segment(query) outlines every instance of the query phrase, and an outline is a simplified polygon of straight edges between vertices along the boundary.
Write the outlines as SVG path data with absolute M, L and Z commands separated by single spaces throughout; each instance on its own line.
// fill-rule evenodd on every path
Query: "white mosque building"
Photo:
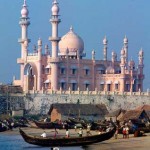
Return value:
M 117 57 L 116 53 L 112 51 L 112 56 L 111 60 L 108 60 L 107 55 L 107 47 L 108 41 L 105 36 L 102 42 L 104 46 L 103 51 L 103 60 L 95 60 L 95 51 L 91 51 L 92 59 L 85 58 L 86 54 L 86 50 L 84 50 L 84 41 L 77 33 L 76 34 L 71 26 L 70 29 L 63 37 L 59 37 L 59 23 L 62 21 L 59 17 L 59 6 L 57 1 L 55 0 L 53 2 L 51 10 L 52 14 L 50 20 L 52 27 L 52 35 L 48 38 L 51 43 L 51 49 L 50 51 L 48 45 L 42 45 L 42 39 L 37 40 L 37 46 L 34 46 L 33 52 L 29 51 L 29 46 L 30 40 L 28 36 L 28 28 L 30 24 L 29 15 L 29 11 L 25 0 L 21 11 L 21 17 L 19 22 L 21 29 L 21 37 L 18 41 L 21 46 L 21 57 L 17 59 L 17 62 L 20 66 L 20 79 L 18 80 L 14 79 L 13 84 L 21 86 L 23 90 L 28 92 L 33 90 L 38 91 L 57 91 L 61 90 L 68 91 L 66 90 L 78 91 L 76 90 L 85 91 L 87 90 L 92 91 L 98 90 L 99 91 L 103 91 L 134 92 L 143 90 L 143 81 L 144 77 L 143 70 L 144 66 L 143 61 L 144 57 L 143 49 L 139 50 L 138 59 L 139 60 L 137 66 L 133 60 L 128 60 L 128 40 L 126 36 L 123 40 L 123 47 L 120 52 L 120 57 Z

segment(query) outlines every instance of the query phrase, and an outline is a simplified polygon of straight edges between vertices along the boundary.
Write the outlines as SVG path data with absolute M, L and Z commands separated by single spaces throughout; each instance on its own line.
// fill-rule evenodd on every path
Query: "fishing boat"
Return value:
M 2 132 L 8 130 L 6 127 L 2 127 L 4 128 L 0 128 L 0 132 Z
M 19 129 L 21 135 L 26 142 L 30 144 L 42 146 L 47 147 L 64 146 L 78 146 L 89 145 L 95 143 L 101 142 L 109 139 L 112 138 L 116 130 L 116 128 L 114 125 L 111 130 L 108 132 L 100 134 L 87 136 L 79 137 L 68 137 L 70 138 L 63 137 L 59 137 L 55 138 L 49 137 L 44 138 L 39 136 L 31 135 L 30 135 L 26 133 L 21 129 Z
M 44 129 L 54 129 L 52 128 L 62 129 L 63 128 L 62 124 L 60 124 L 53 122 L 44 122 L 34 121 L 34 123 L 35 123 L 37 127 Z

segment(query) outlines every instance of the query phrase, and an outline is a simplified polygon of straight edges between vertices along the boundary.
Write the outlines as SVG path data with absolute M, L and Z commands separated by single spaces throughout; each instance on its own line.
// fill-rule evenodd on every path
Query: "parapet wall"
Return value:
M 119 109 L 117 108 L 129 109 L 133 109 L 141 105 L 148 104 L 150 105 L 150 93 L 148 92 L 125 92 L 121 93 L 117 92 L 109 92 L 89 91 L 61 91 L 55 92 L 51 91 L 50 93 L 40 93 L 30 92 L 30 94 L 26 96 L 25 101 L 25 108 L 32 114 L 47 114 L 50 108 L 50 105 L 54 103 L 69 103 L 92 104 L 105 104 L 110 112 L 111 109 L 112 110 Z

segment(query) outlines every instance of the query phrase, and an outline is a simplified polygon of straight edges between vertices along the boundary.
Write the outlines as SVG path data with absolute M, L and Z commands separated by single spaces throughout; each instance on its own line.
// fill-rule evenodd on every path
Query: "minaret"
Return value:
M 60 38 L 58 36 L 58 24 L 62 21 L 59 18 L 59 14 L 58 16 L 59 11 L 58 2 L 55 0 L 53 2 L 52 10 L 51 8 L 52 14 L 50 21 L 52 25 L 52 35 L 53 36 L 49 37 L 50 42 L 51 40 L 52 48 L 52 52 L 51 67 L 52 71 L 51 74 L 52 72 L 51 77 L 51 87 L 54 91 L 58 90 L 58 65 L 59 61 L 58 54 L 58 43 L 60 40 Z
M 123 48 L 121 51 L 121 61 L 120 65 L 121 69 L 121 74 L 125 74 L 125 50 Z
M 26 40 L 29 42 L 31 41 L 28 39 L 28 30 L 27 32 L 28 27 L 30 24 L 30 22 L 28 16 L 29 12 L 27 8 L 26 1 L 27 0 L 24 0 L 24 3 L 22 7 L 21 13 L 21 17 L 19 23 L 21 27 L 22 31 L 21 32 L 21 37 L 18 41 L 20 44 L 21 42 L 22 49 L 21 47 L 22 51 L 21 49 L 22 53 L 21 51 L 21 56 L 23 59 L 24 55 L 24 52 L 23 45 Z
M 142 76 L 143 74 L 143 70 L 144 66 L 143 62 L 144 58 L 144 53 L 142 49 L 139 51 L 139 62 L 138 66 L 139 72 Z
M 103 60 L 107 61 L 107 45 L 108 41 L 106 37 L 106 35 L 103 40 L 103 46 L 104 44 L 103 53 L 104 57 Z
M 139 62 L 138 66 L 139 74 L 140 78 L 139 79 L 140 86 L 138 88 L 141 90 L 139 91 L 143 91 L 143 81 L 144 77 L 143 72 L 144 64 L 143 63 L 144 57 L 144 53 L 142 49 L 139 51 Z
M 135 85 L 135 80 L 133 76 L 135 67 L 135 62 L 131 59 L 129 62 L 128 67 L 129 65 L 130 77 L 130 92 L 133 92 L 134 89 L 133 88 L 134 83 Z
M 121 73 L 122 75 L 121 74 L 122 77 L 120 81 L 120 91 L 122 91 L 122 93 L 125 89 L 125 51 L 122 47 L 121 54 L 121 58 L 120 56 L 121 62 L 120 63 Z
M 93 48 L 92 53 L 92 60 L 95 60 L 95 50 Z
M 47 44 L 45 46 L 45 54 L 48 55 L 49 55 L 49 48 Z
M 116 52 L 113 51 L 112 54 L 112 62 L 113 64 L 116 60 L 117 62 L 117 56 Z
M 24 84 L 24 64 L 23 62 L 27 59 L 25 58 L 27 55 L 27 50 L 28 44 L 30 41 L 28 38 L 28 30 L 27 32 L 28 27 L 30 24 L 30 22 L 28 16 L 29 12 L 27 8 L 26 1 L 27 0 L 24 0 L 24 3 L 22 7 L 21 13 L 21 17 L 19 23 L 21 27 L 21 37 L 18 41 L 21 45 L 21 57 L 22 61 L 18 63 L 20 63 L 20 75 L 21 85 L 23 88 Z
M 42 59 L 42 40 L 39 38 L 38 42 L 37 40 L 38 48 L 38 60 L 37 73 L 38 71 L 37 80 L 37 90 L 41 90 L 42 88 L 41 81 L 42 77 L 41 79 L 42 73 L 41 74 L 42 66 L 41 64 L 43 63 L 41 63 Z
M 123 41 L 124 45 L 123 47 L 125 51 L 125 53 L 126 65 L 128 62 L 128 40 L 126 36 L 126 34 Z

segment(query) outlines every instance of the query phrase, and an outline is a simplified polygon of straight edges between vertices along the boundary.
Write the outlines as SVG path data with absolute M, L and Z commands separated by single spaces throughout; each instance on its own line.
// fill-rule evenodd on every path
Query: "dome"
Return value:
M 95 55 L 95 50 L 93 48 L 92 53 L 92 55 Z
M 132 67 L 130 66 L 135 66 L 135 62 L 132 60 L 129 61 L 129 66 Z
M 108 74 L 114 74 L 114 72 L 115 72 L 113 67 L 112 66 L 108 66 L 110 67 L 107 67 L 106 72 Z
M 124 43 L 128 43 L 128 40 L 126 36 L 125 36 L 123 41 Z
M 121 51 L 121 55 L 125 55 L 125 50 L 123 48 Z
M 112 52 L 112 56 L 115 56 L 116 54 L 113 50 Z
M 27 17 L 29 13 L 27 8 L 26 1 L 24 1 L 23 7 L 21 11 L 22 18 L 23 17 Z
M 28 9 L 25 7 L 23 7 L 21 11 L 22 18 L 23 17 L 27 17 L 29 12 L 28 13 Z
M 39 38 L 37 42 L 39 47 L 40 46 L 42 45 L 42 40 Z
M 142 47 L 140 51 L 139 50 L 139 55 L 143 56 L 144 54 L 143 49 L 142 51 Z
M 52 15 L 58 15 L 59 12 L 59 8 L 57 4 L 58 4 L 56 0 L 53 2 L 53 5 L 51 11 L 52 11 Z
M 106 45 L 108 41 L 106 37 L 106 35 L 103 40 L 103 44 Z
M 60 43 L 59 41 L 59 45 L 60 53 L 65 53 L 65 52 L 67 48 L 69 53 L 73 52 L 77 52 L 77 50 L 79 54 L 82 54 L 84 49 L 84 43 L 81 37 L 79 36 L 75 33 L 74 32 L 72 27 L 71 27 L 69 32 L 61 38 Z

